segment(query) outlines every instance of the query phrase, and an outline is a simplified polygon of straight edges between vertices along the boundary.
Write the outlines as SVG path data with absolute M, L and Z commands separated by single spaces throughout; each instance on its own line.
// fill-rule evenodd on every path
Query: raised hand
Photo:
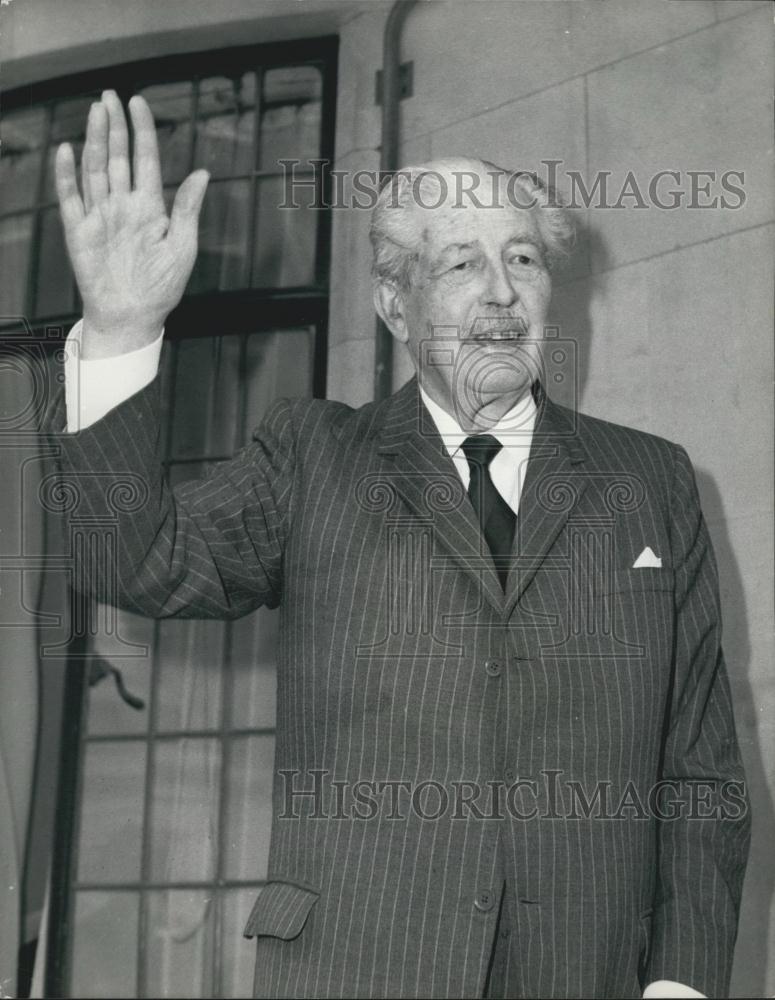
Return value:
M 146 100 L 135 95 L 128 104 L 134 132 L 134 163 L 130 172 L 127 122 L 117 93 L 107 90 L 89 112 L 81 169 L 82 197 L 79 193 L 73 149 L 67 142 L 58 148 L 56 159 L 56 184 L 68 252 L 85 308 L 80 351 L 85 358 L 106 357 L 137 349 L 157 338 L 167 316 L 181 298 L 196 257 L 198 219 L 209 176 L 205 170 L 196 170 L 181 183 L 169 217 L 163 201 L 160 161 L 153 117 Z

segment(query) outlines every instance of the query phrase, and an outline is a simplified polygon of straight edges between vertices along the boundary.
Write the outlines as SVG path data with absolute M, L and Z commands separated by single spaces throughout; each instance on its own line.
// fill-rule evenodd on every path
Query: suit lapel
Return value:
M 514 558 L 504 594 L 475 513 L 433 421 L 422 402 L 416 376 L 386 401 L 377 450 L 384 461 L 384 472 L 393 488 L 419 519 L 433 526 L 438 556 L 441 549 L 479 586 L 493 608 L 508 618 L 553 545 L 583 493 L 586 485 L 578 467 L 584 461 L 585 453 L 574 433 L 573 414 L 551 402 L 539 386 L 536 393 L 538 412 L 520 504 L 513 549 Z
M 579 467 L 585 458 L 585 453 L 575 433 L 573 414 L 553 403 L 538 386 L 536 394 L 538 412 L 519 509 L 513 549 L 513 559 L 506 586 L 505 613 L 510 618 L 515 606 L 545 560 L 586 487 L 586 479 L 581 476 Z
M 449 558 L 478 585 L 486 599 L 498 612 L 502 614 L 504 597 L 489 550 L 482 535 L 477 518 L 452 460 L 446 450 L 433 420 L 422 402 L 416 376 L 387 401 L 378 450 L 384 461 L 384 472 L 392 486 L 419 519 L 432 525 L 435 539 L 435 555 Z

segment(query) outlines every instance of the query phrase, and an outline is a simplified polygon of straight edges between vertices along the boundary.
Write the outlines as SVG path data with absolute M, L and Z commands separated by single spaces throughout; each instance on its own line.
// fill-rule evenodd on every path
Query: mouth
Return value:
M 517 341 L 526 339 L 529 331 L 527 322 L 520 317 L 505 317 L 500 319 L 486 319 L 477 321 L 467 339 L 473 341 L 495 341 L 499 342 L 506 341 Z
M 514 341 L 527 339 L 527 331 L 519 329 L 505 330 L 492 331 L 481 333 L 477 333 L 467 339 L 474 341 Z

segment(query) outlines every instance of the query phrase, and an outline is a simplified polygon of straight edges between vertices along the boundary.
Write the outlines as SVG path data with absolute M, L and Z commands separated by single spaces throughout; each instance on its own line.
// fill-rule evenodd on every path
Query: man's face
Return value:
M 447 202 L 437 209 L 417 210 L 422 228 L 419 260 L 414 269 L 411 284 L 402 295 L 406 340 L 424 387 L 460 421 L 499 399 L 510 406 L 526 392 L 539 372 L 540 345 L 552 286 L 545 262 L 541 236 L 532 211 L 514 207 L 503 189 L 495 207 L 477 207 L 464 198 L 462 206 Z

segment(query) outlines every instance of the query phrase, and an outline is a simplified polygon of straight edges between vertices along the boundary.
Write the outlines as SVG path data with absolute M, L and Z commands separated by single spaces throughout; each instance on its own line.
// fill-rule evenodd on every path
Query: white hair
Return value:
M 448 200 L 450 179 L 454 182 L 458 200 L 453 204 L 462 206 L 462 198 L 466 196 L 485 204 L 484 210 L 498 205 L 487 204 L 486 194 L 473 188 L 460 187 L 466 177 L 477 181 L 484 176 L 492 177 L 494 193 L 496 179 L 505 181 L 510 203 L 515 207 L 535 212 L 546 264 L 550 271 L 569 255 L 574 241 L 574 227 L 569 213 L 552 188 L 544 183 L 532 172 L 506 169 L 482 159 L 457 157 L 440 159 L 402 168 L 393 175 L 381 191 L 372 212 L 370 234 L 373 251 L 372 273 L 376 282 L 388 281 L 406 289 L 411 282 L 412 270 L 419 257 L 421 230 L 417 223 L 417 209 L 430 211 Z

